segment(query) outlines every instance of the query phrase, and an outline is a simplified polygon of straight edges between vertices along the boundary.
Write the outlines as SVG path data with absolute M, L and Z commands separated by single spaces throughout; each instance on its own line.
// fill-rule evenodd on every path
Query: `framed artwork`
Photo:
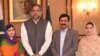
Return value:
M 22 22 L 28 19 L 30 19 L 31 15 L 30 17 L 29 11 L 29 8 L 31 4 L 36 3 L 41 4 L 41 1 L 39 0 L 9 0 L 9 14 L 10 22 Z

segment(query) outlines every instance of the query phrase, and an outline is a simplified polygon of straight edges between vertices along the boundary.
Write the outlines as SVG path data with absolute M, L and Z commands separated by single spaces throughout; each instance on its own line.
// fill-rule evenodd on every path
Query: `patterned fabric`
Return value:
M 97 38 L 93 37 L 95 38 L 84 38 L 80 41 L 77 54 L 79 55 L 77 56 L 100 56 L 100 38 L 99 37 Z
M 6 42 L 8 41 L 4 39 L 2 42 L 1 47 L 1 55 L 4 56 L 22 56 L 20 55 L 24 56 L 22 55 L 23 51 L 23 48 L 21 42 L 17 42 L 16 44 L 12 44 L 8 42 Z
M 5 39 L 2 39 L 0 48 L 1 50 L 1 55 L 4 56 L 21 56 L 23 51 L 23 48 L 21 42 L 17 40 L 15 31 L 14 33 L 13 39 L 10 39 L 10 37 L 7 31 L 8 31 L 9 28 L 13 27 L 14 29 L 15 30 L 14 26 L 12 24 L 8 24 L 5 28 L 5 34 L 3 38 Z
M 87 34 L 86 33 L 86 37 L 84 37 L 80 40 L 77 53 L 77 56 L 100 56 L 100 37 L 98 35 L 96 26 L 93 22 L 94 28 L 92 30 L 94 31 L 92 33 L 94 34 L 90 36 Z
M 5 33 L 5 38 L 8 42 L 13 43 L 13 44 L 17 42 L 16 36 L 16 32 L 14 36 L 13 35 L 13 40 L 11 40 L 7 32 L 7 26 L 6 26 L 4 31 Z M 14 27 L 14 29 L 15 29 L 15 28 Z

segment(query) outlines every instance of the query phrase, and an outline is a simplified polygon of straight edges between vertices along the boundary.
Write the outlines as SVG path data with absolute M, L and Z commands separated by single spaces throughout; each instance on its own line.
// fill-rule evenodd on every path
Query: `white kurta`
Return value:
M 92 37 L 88 38 L 84 38 L 81 40 L 80 40 L 78 48 L 77 56 L 100 56 L 100 37 Z
M 51 22 L 48 22 L 46 28 L 45 37 L 45 41 L 41 48 L 41 50 L 39 52 L 40 55 L 42 55 L 46 52 L 50 45 L 52 40 L 52 33 L 53 33 L 51 24 L 49 23 Z M 34 52 L 33 54 L 32 49 L 30 45 L 29 46 L 28 36 L 24 23 L 22 23 L 21 30 L 21 37 L 22 43 L 25 49 L 30 56 L 34 55 Z

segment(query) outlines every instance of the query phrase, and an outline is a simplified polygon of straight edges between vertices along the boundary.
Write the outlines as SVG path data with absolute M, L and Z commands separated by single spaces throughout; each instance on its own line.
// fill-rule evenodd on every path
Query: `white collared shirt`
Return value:
M 36 25 L 40 19 L 34 20 L 33 18 L 33 21 Z
M 62 56 L 63 51 L 63 47 L 65 38 L 67 31 L 68 28 L 67 28 L 63 30 L 61 30 L 60 35 L 60 56 Z
M 51 22 L 48 22 L 46 28 L 45 37 L 45 41 L 41 48 L 41 50 L 39 52 L 40 55 L 42 55 L 46 52 L 50 45 L 52 40 L 52 34 L 53 32 L 52 27 L 50 23 Z M 22 43 L 25 49 L 30 56 L 34 55 L 33 50 L 32 52 L 32 47 L 29 45 L 28 36 L 24 23 L 22 23 L 21 30 L 21 37 Z M 30 27 L 31 27 L 31 26 L 30 25 Z

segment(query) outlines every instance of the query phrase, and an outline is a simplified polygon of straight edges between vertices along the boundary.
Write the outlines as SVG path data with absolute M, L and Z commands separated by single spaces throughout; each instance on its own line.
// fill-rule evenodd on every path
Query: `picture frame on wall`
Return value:
M 9 14 L 10 22 L 22 22 L 27 20 L 31 18 L 30 14 L 29 13 L 29 9 L 30 5 L 32 5 L 34 3 L 41 4 L 41 1 L 39 0 L 9 0 Z

